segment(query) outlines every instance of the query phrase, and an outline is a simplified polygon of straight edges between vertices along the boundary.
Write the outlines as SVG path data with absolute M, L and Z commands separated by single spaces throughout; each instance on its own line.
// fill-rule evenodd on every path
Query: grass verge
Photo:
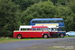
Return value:
M 0 43 L 6 43 L 11 42 L 20 41 L 31 40 L 40 40 L 45 38 L 25 38 L 21 39 L 13 38 L 5 37 L 1 37 L 0 39 Z M 72 38 L 73 36 L 69 37 L 65 36 L 64 38 Z M 49 39 L 56 39 L 54 38 L 46 38 Z M 58 38 L 60 38 L 59 36 Z M 74 37 L 75 37 L 75 36 L 74 36 Z
M 21 39 L 13 38 L 7 38 L 9 39 L 5 38 L 0 38 L 0 43 L 6 43 L 10 42 L 21 41 L 30 40 L 34 40 L 45 39 L 43 38 L 25 38 Z

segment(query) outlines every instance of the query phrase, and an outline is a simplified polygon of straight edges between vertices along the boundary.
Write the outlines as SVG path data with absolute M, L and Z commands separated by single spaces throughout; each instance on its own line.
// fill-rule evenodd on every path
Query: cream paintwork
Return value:
M 43 26 L 48 26 L 46 25 L 51 26 L 59 26 L 59 24 L 57 23 L 53 23 L 49 24 L 34 24 L 38 26 L 38 25 Z
M 29 31 L 13 31 L 16 32 L 43 32 L 41 31 L 34 31 L 30 30 L 32 31 L 27 30 Z M 45 32 L 49 32 L 47 31 L 42 31 Z

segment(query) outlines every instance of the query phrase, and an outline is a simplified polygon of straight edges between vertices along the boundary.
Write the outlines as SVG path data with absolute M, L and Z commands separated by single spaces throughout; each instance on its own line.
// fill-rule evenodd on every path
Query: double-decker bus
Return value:
M 58 36 L 63 37 L 67 34 L 66 33 L 64 22 L 62 18 L 34 18 L 36 19 L 32 19 L 30 22 L 30 25 L 49 25 L 50 26 L 55 25 L 58 29 Z

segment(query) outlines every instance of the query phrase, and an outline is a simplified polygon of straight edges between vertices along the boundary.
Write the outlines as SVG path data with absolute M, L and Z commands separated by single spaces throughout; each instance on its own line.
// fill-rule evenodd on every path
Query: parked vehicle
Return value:
M 48 27 L 46 26 L 31 26 L 27 28 L 26 26 L 21 26 L 19 29 L 19 31 L 14 31 L 13 36 L 15 38 L 21 39 L 22 38 L 43 38 L 41 37 L 45 38 L 54 37 L 58 37 L 58 32 L 54 31 L 55 32 L 51 31 L 53 32 L 49 31 L 48 32 Z
M 51 26 L 54 25 L 58 27 L 57 32 L 58 30 L 58 36 L 62 38 L 66 35 L 65 25 L 64 24 L 64 20 L 61 18 L 34 18 L 36 19 L 32 19 L 30 22 L 30 25 L 36 25 L 34 26 L 38 25 L 42 25 L 46 26 L 47 25 Z
M 75 36 L 75 31 L 70 31 L 66 33 L 66 36 Z

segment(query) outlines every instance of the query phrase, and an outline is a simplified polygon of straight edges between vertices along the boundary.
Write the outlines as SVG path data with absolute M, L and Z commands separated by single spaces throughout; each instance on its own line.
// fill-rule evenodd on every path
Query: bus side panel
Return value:
M 42 38 L 43 34 L 46 33 L 49 35 L 49 33 L 48 32 L 37 31 L 29 33 L 29 37 L 41 38 Z
M 42 37 L 42 32 L 38 32 L 34 31 L 36 32 L 14 32 L 13 37 L 16 38 L 17 38 L 17 35 L 20 34 L 22 35 L 22 39 L 23 38 L 27 37 L 26 38 L 30 37 L 28 38 L 34 37 L 32 38 L 37 37 Z
M 13 33 L 13 38 L 14 38 L 18 37 L 16 36 L 16 32 Z
M 31 32 L 29 33 L 29 37 L 34 37 L 32 38 L 37 37 L 41 37 L 42 36 L 42 32 L 40 32 L 34 31 L 36 32 Z
M 58 32 L 58 35 L 62 34 L 61 33 L 65 35 L 66 37 L 66 32 Z
M 40 31 L 42 32 L 38 32 L 34 31 L 36 32 L 14 32 L 14 38 L 17 38 L 17 35 L 20 34 L 22 35 L 22 38 L 26 38 L 24 37 L 29 38 L 33 38 L 31 37 L 35 38 L 33 37 L 37 38 L 40 37 L 38 38 L 42 38 L 43 34 L 46 33 L 49 35 L 49 33 L 48 32 L 44 32 Z
M 17 35 L 20 34 L 23 36 L 21 37 L 28 37 L 28 33 L 26 32 L 14 32 L 14 36 L 12 37 L 17 38 Z
M 59 32 L 50 32 L 51 37 L 53 33 L 59 34 L 57 33 Z

